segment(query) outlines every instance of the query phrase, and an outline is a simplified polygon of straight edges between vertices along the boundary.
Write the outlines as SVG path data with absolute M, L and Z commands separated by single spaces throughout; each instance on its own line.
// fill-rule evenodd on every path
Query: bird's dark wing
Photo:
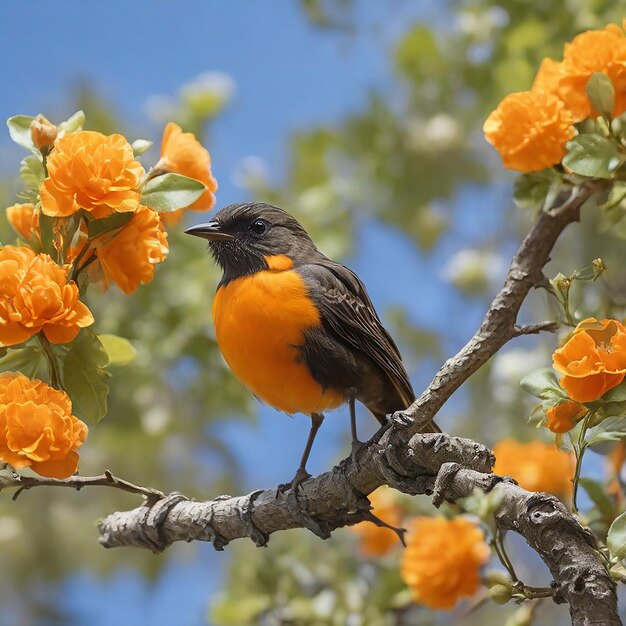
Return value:
M 301 266 L 297 269 L 305 279 L 309 287 L 311 295 L 321 313 L 323 325 L 338 341 L 353 351 L 362 353 L 377 365 L 387 376 L 406 406 L 410 405 L 415 397 L 397 346 L 382 324 L 376 312 L 365 287 L 355 273 L 341 264 L 323 258 L 323 260 Z

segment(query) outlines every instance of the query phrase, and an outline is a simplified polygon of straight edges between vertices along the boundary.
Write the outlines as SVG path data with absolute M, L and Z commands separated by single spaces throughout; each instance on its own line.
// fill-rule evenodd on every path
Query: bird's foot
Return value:
M 298 485 L 292 486 L 287 494 L 286 501 L 288 510 L 297 521 L 300 526 L 306 528 L 319 537 L 323 539 L 329 539 L 330 533 L 325 523 L 321 520 L 316 519 L 308 510 L 306 499 L 302 502 L 298 495 Z
M 289 491 L 297 491 L 298 487 L 304 482 L 310 478 L 311 478 L 311 474 L 307 472 L 305 468 L 299 467 L 293 479 L 286 483 L 279 484 L 277 488 L 277 494 L 283 494 Z
M 407 412 L 403 411 L 397 411 L 390 415 L 389 420 L 390 424 L 394 427 L 401 430 L 409 427 L 414 424 L 414 418 L 410 416 Z
M 306 500 L 302 501 L 299 496 L 299 491 L 302 484 L 312 477 L 303 467 L 299 467 L 292 481 L 282 484 L 277 487 L 276 498 L 286 493 L 286 504 L 289 511 L 297 522 L 300 527 L 306 528 L 322 539 L 326 539 L 331 535 L 323 521 L 317 520 L 308 510 Z

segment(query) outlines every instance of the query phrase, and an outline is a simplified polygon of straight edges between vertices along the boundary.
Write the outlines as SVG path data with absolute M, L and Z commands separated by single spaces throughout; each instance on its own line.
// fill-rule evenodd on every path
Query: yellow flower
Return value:
M 512 439 L 504 439 L 492 447 L 497 460 L 493 470 L 495 474 L 512 476 L 519 484 L 523 488 L 529 491 L 538 491 L 547 492 L 557 495 L 569 495 L 572 490 L 572 480 L 575 464 L 574 454 L 561 451 L 552 444 L 547 444 L 536 440 L 528 443 L 522 443 Z
M 33 234 L 38 232 L 39 224 L 39 216 L 32 203 L 26 203 L 20 204 L 18 203 L 11 206 L 6 209 L 7 220 L 20 237 L 25 240 L 29 239 Z
M 168 253 L 167 235 L 158 214 L 148 207 L 140 206 L 129 222 L 112 238 L 107 242 L 97 247 L 96 252 L 104 274 L 105 281 L 112 280 L 124 293 L 129 294 L 136 290 L 139 285 L 150 282 L 154 278 L 155 265 L 163 261 Z
M 349 528 L 360 537 L 360 546 L 362 554 L 368 557 L 382 556 L 390 551 L 399 541 L 398 535 L 391 529 L 378 526 L 372 522 L 364 521 Z M 381 486 L 369 495 L 369 499 L 372 505 L 372 513 L 381 520 L 392 526 L 399 527 L 401 523 L 402 509 L 397 505 L 393 490 L 386 486 Z
M 87 426 L 73 415 L 71 401 L 67 394 L 51 387 L 39 380 L 32 380 L 18 373 L 6 372 L 0 374 L 0 459 L 17 469 L 30 467 L 40 475 L 57 478 L 67 478 L 77 471 L 79 458 L 77 452 L 85 441 L 88 431 Z
M 115 212 L 132 212 L 138 208 L 140 197 L 139 186 L 144 170 L 140 163 L 134 159 L 132 148 L 122 135 L 116 134 L 108 136 L 92 131 L 83 131 L 67 135 L 57 140 L 47 162 L 48 176 L 41 184 L 40 191 L 43 214 L 56 217 L 70 216 L 82 208 L 89 212 L 96 218 L 105 217 Z
M 485 137 L 500 153 L 505 167 L 524 172 L 538 171 L 559 164 L 566 152 L 566 144 L 576 133 L 571 115 L 559 98 L 543 91 L 517 92 L 506 96 L 494 111 L 488 117 L 483 127 Z
M 460 517 L 450 520 L 442 518 L 418 517 L 411 521 L 406 540 L 407 546 L 402 559 L 401 576 L 410 589 L 416 602 L 434 609 L 452 609 L 460 598 L 474 596 L 480 585 L 480 568 L 489 560 L 490 552 L 480 528 L 466 518 Z
M 8 245 L 0 248 L 0 342 L 7 346 L 18 344 L 26 341 L 41 330 L 51 343 L 64 343 L 72 341 L 81 328 L 91 325 L 94 320 L 88 308 L 80 301 L 77 285 L 72 281 L 66 281 L 70 265 L 58 266 L 47 254 L 36 254 L 31 248 Z
M 217 189 L 217 182 L 211 173 L 211 158 L 209 152 L 200 144 L 191 132 L 183 132 L 180 126 L 170 121 L 165 128 L 162 140 L 161 151 L 161 157 L 153 170 L 158 173 L 176 173 L 202 182 L 207 188 L 203 194 L 187 208 L 198 211 L 208 211 L 215 205 L 215 198 L 214 194 Z M 179 221 L 184 213 L 184 208 L 174 212 L 161 214 L 161 217 L 166 224 L 173 224 Z

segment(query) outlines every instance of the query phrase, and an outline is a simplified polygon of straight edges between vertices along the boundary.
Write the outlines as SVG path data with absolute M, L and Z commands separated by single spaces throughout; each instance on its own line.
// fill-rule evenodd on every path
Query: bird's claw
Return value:
M 277 490 L 277 494 L 283 494 L 289 491 L 297 491 L 301 484 L 310 478 L 311 478 L 311 474 L 307 472 L 304 468 L 298 468 L 297 472 L 292 480 L 286 483 L 282 483 L 278 485 Z
M 409 427 L 414 423 L 414 419 L 408 414 L 404 411 L 397 411 L 390 415 L 389 420 L 393 427 L 400 429 L 404 429 Z

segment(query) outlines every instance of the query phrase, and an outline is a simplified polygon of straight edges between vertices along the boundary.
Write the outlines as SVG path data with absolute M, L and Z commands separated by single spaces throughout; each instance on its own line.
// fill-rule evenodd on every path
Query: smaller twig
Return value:
M 514 584 L 521 584 L 515 570 L 511 560 L 506 551 L 503 540 L 503 535 L 500 529 L 496 526 L 493 539 L 491 543 L 499 559 L 508 572 Z
M 559 323 L 555 321 L 545 321 L 537 324 L 521 325 L 514 325 L 514 332 L 513 336 L 516 337 L 532 334 L 536 334 L 540 332 L 556 332 L 559 327 Z
M 100 476 L 88 477 L 76 475 L 66 479 L 60 479 L 44 477 L 34 477 L 15 474 L 9 479 L 3 480 L 0 491 L 7 488 L 18 488 L 12 498 L 15 501 L 23 491 L 36 487 L 66 487 L 78 490 L 88 486 L 103 486 L 116 488 L 131 493 L 142 495 L 147 498 L 149 503 L 153 503 L 163 498 L 164 494 L 160 491 L 152 488 L 139 486 L 114 476 L 108 469 Z
M 579 512 L 577 501 L 578 489 L 584 454 L 587 447 L 585 439 L 586 434 L 590 421 L 598 410 L 596 409 L 588 412 L 585 417 L 582 423 L 578 438 L 578 441 L 574 448 L 576 456 L 576 462 L 574 476 L 572 480 L 573 485 L 572 500 L 572 512 L 578 516 Z
M 516 592 L 522 594 L 527 600 L 531 600 L 552 597 L 554 594 L 554 588 L 550 587 L 536 587 L 528 586 L 519 581 L 513 584 L 513 586 Z

